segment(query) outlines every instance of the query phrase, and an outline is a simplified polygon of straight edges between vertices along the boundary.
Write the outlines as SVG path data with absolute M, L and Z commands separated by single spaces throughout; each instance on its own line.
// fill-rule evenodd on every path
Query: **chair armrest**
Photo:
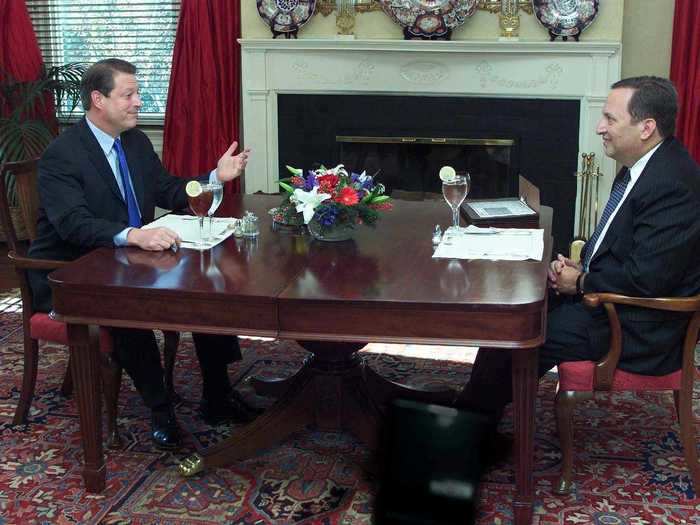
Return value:
M 586 306 L 597 307 L 602 304 L 607 313 L 611 331 L 610 344 L 608 353 L 596 364 L 594 378 L 594 390 L 611 390 L 614 372 L 618 365 L 622 350 L 622 330 L 615 304 L 619 304 L 666 311 L 687 312 L 697 312 L 688 328 L 695 331 L 695 340 L 697 340 L 697 325 L 699 317 L 697 313 L 700 309 L 700 295 L 684 298 L 667 297 L 653 298 L 646 298 L 634 297 L 611 293 L 590 293 L 584 295 L 583 301 Z M 686 345 L 691 344 L 686 341 Z M 688 337 L 694 337 L 689 334 Z
M 53 260 L 45 259 L 38 259 L 19 255 L 12 251 L 9 251 L 8 256 L 15 268 L 22 269 L 45 270 L 54 270 L 66 266 L 70 261 Z
M 634 297 L 611 293 L 587 293 L 583 299 L 585 305 L 592 307 L 596 307 L 603 303 L 613 303 L 660 310 L 683 312 L 692 312 L 700 310 L 700 295 L 689 297 L 668 297 L 648 298 Z

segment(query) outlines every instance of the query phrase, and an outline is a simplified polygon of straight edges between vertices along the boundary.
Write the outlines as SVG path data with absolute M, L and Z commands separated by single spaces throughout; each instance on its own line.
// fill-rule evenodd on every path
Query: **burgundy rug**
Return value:
M 224 425 L 210 428 L 196 416 L 201 382 L 189 335 L 182 339 L 176 367 L 176 389 L 183 398 L 176 411 L 185 439 L 180 451 L 172 454 L 156 451 L 150 443 L 148 413 L 127 379 L 121 388 L 119 424 L 127 445 L 123 451 L 107 451 L 107 489 L 99 496 L 85 493 L 80 474 L 81 449 L 75 401 L 63 398 L 59 392 L 68 354 L 63 347 L 44 346 L 41 355 L 37 391 L 27 426 L 10 425 L 19 394 L 22 365 L 21 325 L 16 299 L 4 299 L 0 312 L 0 524 L 235 524 L 370 524 L 376 487 L 364 477 L 359 465 L 369 452 L 348 435 L 305 431 L 254 458 L 189 479 L 179 478 L 175 466 L 179 460 L 222 439 L 240 427 Z M 671 394 L 617 394 L 581 404 L 576 415 L 576 487 L 572 496 L 558 497 L 551 492 L 559 473 L 560 456 L 552 406 L 556 375 L 550 374 L 541 385 L 537 402 L 535 477 L 536 499 L 534 524 L 700 524 L 700 498 L 695 500 L 679 441 Z M 396 345 L 370 345 L 368 359 L 379 373 L 410 384 L 456 387 L 464 383 L 469 373 L 468 363 L 414 357 L 431 354 L 431 348 Z M 254 404 L 267 407 L 273 400 L 256 396 L 244 381 L 251 376 L 285 377 L 297 369 L 306 353 L 294 342 L 242 339 L 244 360 L 229 370 L 238 389 Z M 511 461 L 490 470 L 482 480 L 479 498 L 479 525 L 512 523 L 513 474 Z M 696 390 L 696 417 L 700 419 L 700 401 Z M 507 415 L 503 430 L 510 431 L 511 418 Z

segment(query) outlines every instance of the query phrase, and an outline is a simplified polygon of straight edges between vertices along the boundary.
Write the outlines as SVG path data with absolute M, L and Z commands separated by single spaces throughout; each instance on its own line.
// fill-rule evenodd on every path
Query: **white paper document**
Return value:
M 181 248 L 198 249 L 209 249 L 218 244 L 233 234 L 235 224 L 238 219 L 232 218 L 228 218 L 214 217 L 212 225 L 212 239 L 205 241 L 201 247 L 199 244 L 200 237 L 199 222 L 198 217 L 186 215 L 180 215 L 168 214 L 145 226 L 146 229 L 158 227 L 166 227 L 176 232 L 182 240 Z M 209 218 L 204 218 L 204 232 L 206 237 L 209 232 Z
M 458 229 L 451 227 L 447 229 L 433 255 L 434 258 L 478 259 L 495 260 L 526 260 L 530 259 L 540 261 L 543 255 L 544 245 L 544 229 L 488 228 L 480 228 L 473 226 Z
M 521 200 L 515 198 L 513 199 L 504 199 L 477 201 L 469 201 L 468 204 L 477 215 L 482 218 L 499 218 L 529 215 L 534 215 L 537 213 Z

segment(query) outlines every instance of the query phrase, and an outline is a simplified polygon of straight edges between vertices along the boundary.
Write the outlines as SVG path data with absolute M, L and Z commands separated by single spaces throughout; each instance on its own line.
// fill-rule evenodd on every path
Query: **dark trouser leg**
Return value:
M 203 398 L 212 403 L 222 402 L 228 396 L 232 388 L 229 379 L 227 365 L 232 362 L 242 359 L 237 336 L 230 336 L 196 333 L 192 333 L 197 356 L 202 370 L 203 392 Z
M 120 328 L 113 328 L 111 332 L 114 344 L 114 357 L 132 379 L 137 390 L 143 399 L 146 406 L 152 409 L 160 409 L 168 405 L 168 399 L 163 380 L 164 375 L 159 352 L 154 333 L 150 330 L 144 330 Z
M 589 334 L 594 331 L 598 333 L 608 325 L 604 311 L 587 309 L 582 303 L 563 303 L 549 312 L 546 339 L 539 351 L 538 375 L 541 377 L 552 368 L 563 361 L 590 360 L 597 360 L 607 351 L 606 347 L 592 347 Z M 483 348 L 478 352 L 469 381 L 454 403 L 458 407 L 486 414 L 500 421 L 505 406 L 512 401 L 512 390 L 511 375 L 512 365 L 511 350 Z

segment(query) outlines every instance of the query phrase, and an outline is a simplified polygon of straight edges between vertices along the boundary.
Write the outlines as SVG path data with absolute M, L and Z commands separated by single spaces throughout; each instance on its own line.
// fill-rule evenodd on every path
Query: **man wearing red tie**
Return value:
M 186 207 L 185 180 L 170 175 L 164 169 L 147 136 L 136 128 L 141 102 L 135 66 L 120 59 L 106 59 L 93 64 L 85 73 L 81 82 L 81 100 L 86 113 L 84 118 L 56 138 L 49 146 L 39 162 L 39 181 L 40 207 L 36 238 L 31 245 L 28 255 L 48 259 L 73 260 L 98 247 L 132 246 L 151 251 L 167 250 L 179 244 L 178 234 L 166 228 L 144 229 L 140 227 L 154 220 L 155 207 L 178 209 Z M 152 413 L 152 438 L 157 447 L 174 448 L 180 442 L 174 412 L 164 386 L 162 368 L 154 334 L 151 330 L 113 328 L 114 357 L 133 379 L 134 384 Z M 202 371 L 203 384 L 202 415 L 212 424 L 227 419 L 242 421 L 250 420 L 254 414 L 230 385 L 226 366 L 241 357 L 237 337 L 192 334 Z M 201 178 L 226 182 L 239 177 L 246 166 L 249 150 L 233 155 L 237 145 L 235 141 L 219 160 L 216 169 Z M 51 311 L 51 294 L 45 272 L 35 271 L 29 276 L 37 310 Z
M 604 308 L 588 309 L 577 299 L 587 292 L 610 292 L 639 297 L 670 296 L 682 297 L 700 294 L 700 167 L 673 136 L 678 106 L 676 89 L 668 79 L 646 76 L 621 80 L 613 85 L 596 130 L 601 137 L 606 154 L 623 166 L 613 184 L 608 203 L 594 232 L 582 251 L 581 264 L 560 255 L 551 263 L 548 274 L 549 286 L 559 297 L 548 314 L 546 341 L 539 350 L 539 377 L 562 361 L 597 360 L 607 353 L 610 333 Z M 632 307 L 618 306 L 623 332 L 623 349 L 619 367 L 624 370 L 645 375 L 665 375 L 681 368 L 682 343 L 689 317 L 685 313 L 661 312 Z M 512 398 L 510 351 L 488 349 L 479 352 L 469 382 L 456 400 L 456 406 L 490 415 L 495 427 Z

